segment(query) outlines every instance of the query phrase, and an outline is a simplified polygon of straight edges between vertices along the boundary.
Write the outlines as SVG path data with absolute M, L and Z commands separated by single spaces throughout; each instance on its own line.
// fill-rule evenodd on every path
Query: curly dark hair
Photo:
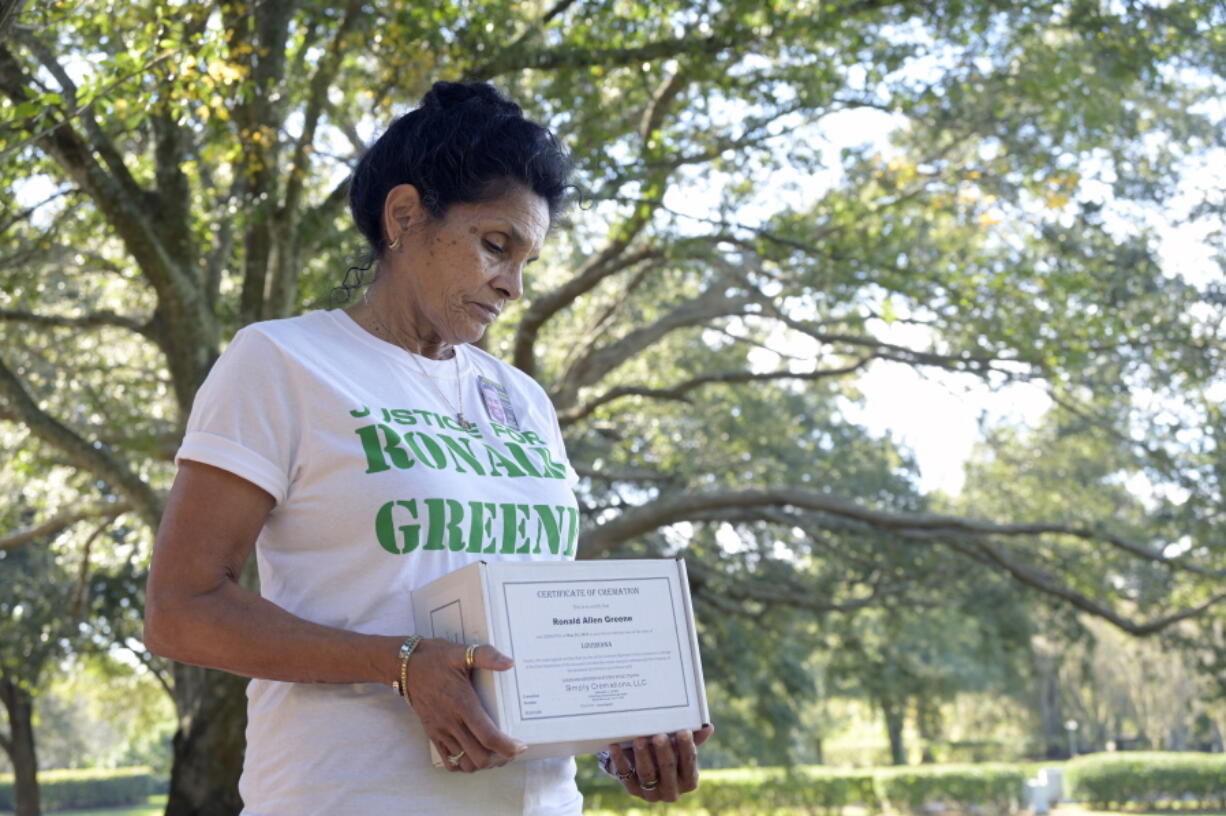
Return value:
M 417 188 L 424 206 L 434 218 L 442 218 L 452 204 L 486 201 L 504 194 L 509 184 L 520 183 L 545 199 L 552 223 L 565 204 L 571 165 L 567 153 L 548 129 L 523 117 L 523 109 L 500 94 L 492 85 L 483 82 L 469 83 L 436 82 L 416 109 L 396 119 L 362 157 L 349 184 L 350 209 L 358 229 L 367 240 L 374 258 L 381 256 L 389 243 L 381 225 L 386 194 L 395 186 L 408 183 Z
M 350 212 L 370 250 L 364 263 L 349 267 L 340 286 L 333 290 L 333 303 L 344 303 L 365 283 L 365 274 L 389 246 L 382 224 L 383 207 L 389 190 L 401 184 L 412 184 L 420 194 L 423 205 L 434 218 L 443 218 L 451 204 L 487 201 L 501 196 L 511 184 L 523 184 L 546 201 L 551 224 L 568 203 L 569 177 L 572 166 L 566 151 L 548 129 L 523 117 L 522 109 L 486 82 L 460 83 L 437 81 L 417 108 L 395 120 L 362 157 L 349 183 Z

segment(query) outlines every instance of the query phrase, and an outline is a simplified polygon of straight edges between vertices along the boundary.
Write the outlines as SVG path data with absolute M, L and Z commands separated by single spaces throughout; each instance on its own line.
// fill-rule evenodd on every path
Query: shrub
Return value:
M 876 793 L 882 804 L 890 811 L 919 814 L 934 810 L 953 809 L 969 813 L 1006 814 L 1017 810 L 1022 799 L 1027 773 L 1019 767 L 1005 764 L 917 766 L 877 770 L 875 778 Z
M 1226 755 L 1188 752 L 1122 752 L 1088 755 L 1072 760 L 1066 766 L 1066 780 L 1072 797 L 1099 809 L 1116 808 L 1131 804 L 1152 808 L 1159 803 L 1193 804 L 1200 808 L 1226 808 Z
M 1002 740 L 964 740 L 947 742 L 940 745 L 937 750 L 939 761 L 946 763 L 982 763 L 1007 757 L 1011 758 L 1022 753 L 1007 745 Z
M 47 811 L 115 806 L 140 803 L 153 793 L 157 783 L 148 767 L 110 769 L 64 770 L 45 771 L 39 774 L 39 785 L 42 808 Z M 15 806 L 12 775 L 0 775 L 0 810 L 13 810 Z
M 844 807 L 857 804 L 866 806 L 871 812 L 878 809 L 873 770 L 841 770 L 817 767 L 799 768 L 776 783 L 776 789 L 782 800 L 777 803 L 782 807 L 796 807 L 815 816 L 831 816 L 841 813 Z
M 710 816 L 724 816 L 728 814 L 774 812 L 784 808 L 813 816 L 833 816 L 849 805 L 863 805 L 871 812 L 879 810 L 874 784 L 874 771 L 870 769 L 836 769 L 820 766 L 789 768 L 749 768 L 703 771 L 698 791 L 687 794 L 683 800 L 685 807 L 692 810 L 702 809 Z M 622 812 L 642 806 L 643 802 L 626 795 L 616 780 L 582 774 L 580 783 L 586 798 L 586 809 Z

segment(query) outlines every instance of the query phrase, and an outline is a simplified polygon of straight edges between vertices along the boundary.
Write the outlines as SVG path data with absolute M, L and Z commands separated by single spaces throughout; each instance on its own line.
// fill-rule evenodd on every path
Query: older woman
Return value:
M 574 481 L 551 402 L 532 379 L 471 345 L 522 291 L 523 269 L 536 258 L 567 190 L 567 159 L 553 136 L 486 84 L 436 83 L 419 108 L 395 121 L 363 157 L 350 190 L 352 216 L 377 259 L 375 281 L 353 307 L 248 326 L 237 334 L 196 397 L 155 550 L 148 588 L 146 639 L 148 647 L 171 658 L 250 676 L 246 759 L 240 789 L 248 814 L 573 814 L 582 810 L 571 759 L 510 762 L 524 747 L 496 729 L 482 709 L 470 681 L 470 669 L 507 670 L 512 661 L 489 645 L 473 648 L 414 636 L 410 590 L 476 559 L 573 558 L 573 547 L 536 547 L 546 521 L 569 518 L 568 543 L 576 536 Z M 631 792 L 649 801 L 672 800 L 697 783 L 696 747 L 711 734 L 711 728 L 640 739 L 629 752 L 612 746 L 603 763 Z M 261 581 L 259 596 L 240 586 L 239 577 L 254 548 Z M 431 768 L 429 742 L 447 759 L 452 775 Z

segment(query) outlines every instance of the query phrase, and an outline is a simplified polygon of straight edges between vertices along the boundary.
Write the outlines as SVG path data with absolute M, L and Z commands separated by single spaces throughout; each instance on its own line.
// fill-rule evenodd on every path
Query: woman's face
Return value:
M 402 250 L 388 252 L 383 262 L 393 264 L 394 293 L 387 307 L 397 315 L 399 324 L 412 331 L 423 344 L 448 346 L 478 341 L 508 302 L 522 296 L 524 267 L 538 256 L 549 225 L 549 209 L 543 197 L 516 183 L 499 197 L 485 202 L 452 204 L 442 219 L 428 219 L 419 202 L 409 229 L 405 231 Z M 392 209 L 393 223 L 403 227 L 405 211 Z M 405 185 L 411 193 L 406 200 L 417 200 L 416 189 Z M 404 187 L 389 192 L 389 205 L 396 192 Z

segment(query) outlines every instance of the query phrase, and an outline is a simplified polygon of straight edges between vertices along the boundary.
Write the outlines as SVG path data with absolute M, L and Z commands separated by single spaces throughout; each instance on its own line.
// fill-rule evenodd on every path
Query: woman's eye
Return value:
M 495 254 L 501 254 L 504 252 L 504 248 L 488 240 L 484 240 L 483 242 L 486 249 Z

